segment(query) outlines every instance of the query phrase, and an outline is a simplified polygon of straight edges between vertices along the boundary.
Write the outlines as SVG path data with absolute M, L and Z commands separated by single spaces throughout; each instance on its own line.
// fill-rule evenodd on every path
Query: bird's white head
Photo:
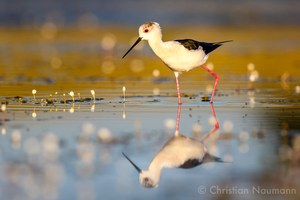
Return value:
M 147 188 L 153 188 L 157 187 L 160 179 L 160 175 L 158 174 L 153 173 L 150 171 L 149 170 L 145 171 L 143 170 L 139 175 L 139 181 L 141 185 Z
M 139 174 L 139 181 L 141 185 L 147 188 L 152 188 L 157 187 L 160 179 L 160 170 L 156 171 L 145 170 L 141 170 L 125 153 L 122 153 L 125 158 L 129 161 L 138 172 Z M 156 173 L 157 172 L 159 173 Z
M 162 36 L 162 34 L 160 26 L 157 22 L 148 22 L 143 24 L 139 27 L 139 36 L 135 43 L 132 45 L 130 49 L 126 52 L 122 58 L 124 58 L 141 40 L 152 40 L 156 39 L 161 40 Z
M 156 38 L 161 39 L 162 37 L 161 29 L 159 24 L 156 22 L 149 22 L 142 24 L 139 28 L 139 37 L 143 39 L 141 40 L 149 40 L 153 38 Z

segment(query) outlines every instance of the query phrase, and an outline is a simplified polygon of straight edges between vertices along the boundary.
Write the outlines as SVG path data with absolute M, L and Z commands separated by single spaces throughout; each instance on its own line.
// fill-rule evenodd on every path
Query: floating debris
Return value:
M 156 95 L 160 95 L 160 89 L 156 87 L 157 88 L 153 88 L 153 95 L 158 96 Z
M 253 72 L 252 70 L 249 76 L 249 80 L 250 82 L 254 82 L 259 78 L 259 74 L 258 71 L 254 70 Z
M 74 96 L 74 92 L 72 91 L 71 90 L 68 94 L 72 97 L 73 102 L 75 102 Z
M 6 135 L 6 128 L 4 126 L 1 130 L 1 134 L 4 135 Z
M 113 50 L 114 46 L 115 48 L 116 43 L 116 39 L 115 35 L 111 34 L 112 33 L 108 33 L 104 35 L 102 39 L 101 44 L 102 48 L 106 51 L 110 51 Z
M 240 153 L 245 154 L 249 152 L 249 145 L 246 143 L 241 143 L 239 146 L 239 152 L 242 152 Z
M 6 111 L 6 104 L 1 104 L 1 111 L 4 112 Z
M 49 98 L 46 99 L 46 103 L 47 107 L 49 105 L 54 105 L 54 100 Z
M 46 160 L 52 161 L 56 161 L 58 159 L 60 147 L 59 149 L 59 140 L 57 136 L 54 133 L 50 132 L 44 136 L 44 137 L 41 144 L 42 145 L 44 158 L 46 158 Z
M 83 133 L 89 135 L 93 133 L 94 131 L 95 133 L 96 128 L 94 124 L 90 122 L 84 122 L 82 126 L 82 129 Z
M 90 111 L 93 112 L 95 112 L 95 105 L 94 103 L 91 107 Z
M 158 69 L 154 69 L 152 73 L 153 76 L 157 78 L 158 77 L 160 76 L 160 71 Z
M 234 125 L 232 121 L 228 120 L 225 120 L 223 123 L 223 128 L 224 132 L 231 133 L 233 129 Z
M 114 63 L 111 61 L 104 61 L 102 64 L 101 69 L 103 73 L 109 75 L 107 74 L 112 74 L 114 72 L 115 68 L 116 68 Z
M 105 128 L 102 128 L 98 130 L 98 137 L 99 141 L 103 142 L 104 143 L 108 143 L 112 141 L 112 135 L 109 129 Z
M 95 91 L 94 90 L 90 90 L 91 94 L 93 98 L 95 104 Z
M 122 87 L 123 95 L 123 103 L 127 102 L 126 101 L 126 96 L 125 98 L 126 94 L 126 87 L 124 86 Z
M 107 144 L 123 144 L 128 142 L 128 140 L 132 137 L 129 135 L 123 135 L 118 137 L 114 137 L 111 132 L 108 128 L 99 128 L 97 136 L 98 136 L 98 140 L 100 143 Z
M 296 86 L 295 87 L 295 91 L 298 95 L 300 92 L 300 86 L 298 85 Z
M 33 89 L 32 92 L 34 100 L 35 102 L 36 100 L 36 96 L 35 96 L 37 92 L 37 90 Z
M 14 130 L 11 135 L 12 143 L 12 147 L 16 149 L 19 149 L 21 145 L 21 132 L 18 130 Z
M 143 71 L 145 67 L 144 64 L 145 63 L 141 60 L 139 59 L 135 59 L 130 62 L 130 67 L 131 71 L 133 71 L 135 73 L 139 73 Z
M 167 129 L 170 130 L 175 128 L 176 122 L 174 119 L 168 118 L 164 120 L 164 124 Z
M 209 102 L 210 101 L 210 97 L 208 96 L 203 96 L 201 101 L 204 102 Z
M 45 23 L 44 23 L 41 28 L 40 32 L 43 38 L 50 40 L 50 39 L 54 39 L 56 37 L 58 30 L 58 29 L 55 23 L 54 23 L 50 21 L 49 21 Z
M 241 142 L 245 142 L 249 140 L 249 133 L 245 131 L 241 131 L 239 135 L 239 139 Z
M 63 62 L 62 61 L 59 57 L 55 56 L 53 58 L 52 56 L 50 63 L 51 61 L 51 64 L 52 68 L 57 69 L 58 69 L 62 66 Z
M 34 109 L 31 115 L 33 117 L 31 118 L 36 118 L 37 117 L 37 113 L 36 113 L 35 109 Z
M 206 67 L 212 71 L 214 70 L 214 64 L 212 62 L 208 62 L 206 65 Z
M 247 68 L 249 72 L 256 70 L 255 69 L 255 65 L 252 63 L 248 63 Z
M 72 104 L 71 109 L 70 107 L 69 111 L 72 115 L 75 111 L 74 104 Z

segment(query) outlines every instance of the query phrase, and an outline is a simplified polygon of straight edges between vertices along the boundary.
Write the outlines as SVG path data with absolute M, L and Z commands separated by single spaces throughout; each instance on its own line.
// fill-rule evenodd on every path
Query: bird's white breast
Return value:
M 200 66 L 205 63 L 208 57 L 208 55 L 206 55 L 202 49 L 194 50 L 189 50 L 187 49 L 178 42 L 174 41 L 162 42 L 159 44 L 155 43 L 151 43 L 149 40 L 149 45 L 153 50 L 156 55 L 161 58 L 164 63 L 174 71 L 181 72 L 188 71 L 192 69 Z
M 177 167 L 181 165 L 186 161 L 190 159 L 197 159 L 201 160 L 205 154 L 206 150 L 205 146 L 201 143 L 197 141 L 187 137 L 182 136 L 178 136 L 169 141 L 159 153 L 156 158 L 161 160 L 160 162 L 164 163 L 163 166 L 166 167 Z

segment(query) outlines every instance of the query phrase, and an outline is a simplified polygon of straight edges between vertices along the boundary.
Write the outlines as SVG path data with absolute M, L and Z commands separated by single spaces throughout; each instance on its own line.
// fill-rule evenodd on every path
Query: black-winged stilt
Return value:
M 180 114 L 181 110 L 181 105 L 178 105 L 177 117 L 176 124 L 176 129 L 174 134 L 172 138 L 167 141 L 162 148 L 156 155 L 151 162 L 147 170 L 143 170 L 138 167 L 125 153 L 123 153 L 124 157 L 135 167 L 139 174 L 139 183 L 145 187 L 150 188 L 157 187 L 159 183 L 160 179 L 161 172 L 163 168 L 182 168 L 187 169 L 195 167 L 204 163 L 211 162 L 224 162 L 221 158 L 211 155 L 203 143 L 207 138 L 218 130 L 219 126 L 214 109 L 211 103 L 212 114 L 215 120 L 215 126 L 213 130 L 204 136 L 201 140 L 197 140 L 183 135 L 179 133 Z
M 124 54 L 123 58 L 142 40 L 148 40 L 149 45 L 157 56 L 174 72 L 176 80 L 177 91 L 178 99 L 178 104 L 182 103 L 180 95 L 179 76 L 182 72 L 185 72 L 200 66 L 207 71 L 213 76 L 215 77 L 215 81 L 210 100 L 210 103 L 213 103 L 214 94 L 218 84 L 219 76 L 214 72 L 208 68 L 203 64 L 207 61 L 209 53 L 210 53 L 224 43 L 232 40 L 225 41 L 212 43 L 202 42 L 197 41 L 190 39 L 184 39 L 169 41 L 162 41 L 162 34 L 160 26 L 157 22 L 149 22 L 142 24 L 139 28 L 139 37 L 129 50 Z

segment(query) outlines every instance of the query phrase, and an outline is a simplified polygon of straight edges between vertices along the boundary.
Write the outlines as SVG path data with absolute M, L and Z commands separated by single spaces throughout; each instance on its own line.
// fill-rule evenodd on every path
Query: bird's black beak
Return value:
M 126 52 L 122 58 L 122 59 L 135 47 L 142 39 L 142 37 L 139 37 L 129 50 Z
M 143 172 L 142 171 L 134 162 L 130 160 L 128 156 L 123 152 L 122 151 L 123 156 L 132 164 L 139 173 Z

